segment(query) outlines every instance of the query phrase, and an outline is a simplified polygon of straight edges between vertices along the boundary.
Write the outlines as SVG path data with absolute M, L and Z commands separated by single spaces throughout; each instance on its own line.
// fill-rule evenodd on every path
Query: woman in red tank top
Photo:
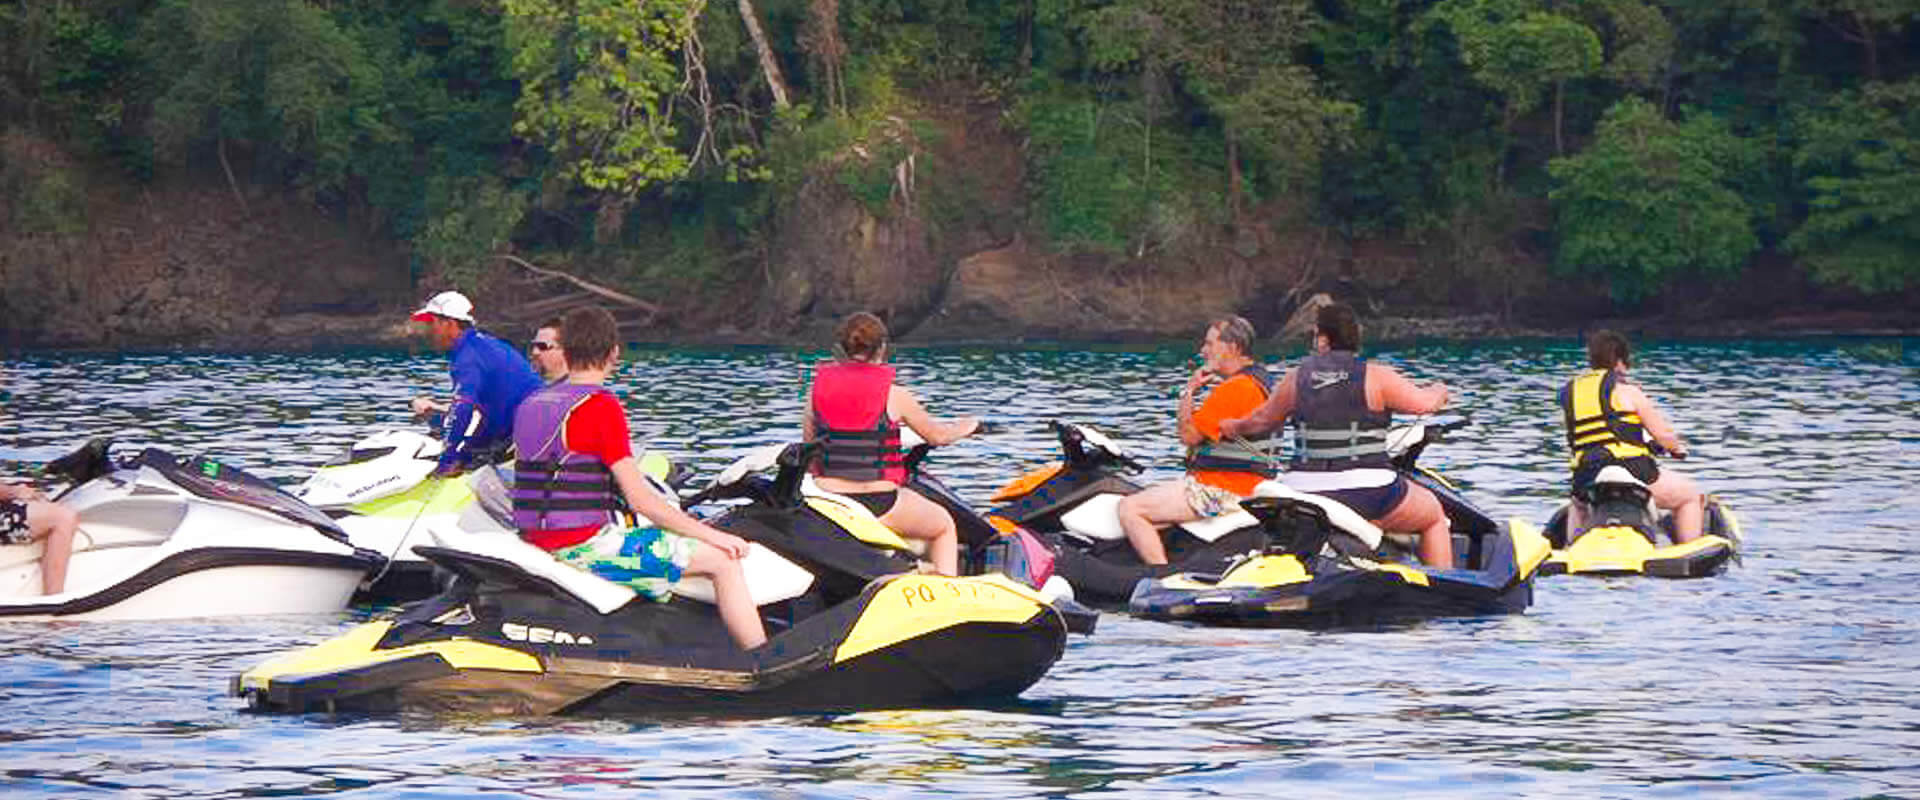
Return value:
M 956 524 L 948 510 L 903 486 L 907 479 L 898 434 L 902 423 L 937 447 L 971 435 L 980 423 L 972 416 L 943 421 L 932 418 L 912 391 L 893 383 L 893 368 L 885 363 L 888 347 L 886 326 L 877 316 L 859 311 L 842 322 L 836 337 L 836 360 L 818 365 L 809 392 L 803 422 L 803 437 L 824 444 L 823 459 L 815 466 L 815 481 L 820 488 L 850 497 L 872 511 L 882 524 L 904 537 L 928 541 L 930 559 L 940 575 L 957 575 L 958 561 Z

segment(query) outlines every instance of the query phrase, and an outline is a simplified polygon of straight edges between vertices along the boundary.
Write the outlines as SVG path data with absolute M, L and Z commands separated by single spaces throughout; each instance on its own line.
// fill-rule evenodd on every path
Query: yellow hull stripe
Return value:
M 912 549 L 899 535 L 869 515 L 858 515 L 844 505 L 824 498 L 808 497 L 806 501 L 807 505 L 827 518 L 856 539 L 872 546 L 895 549 L 911 553 Z
M 1705 535 L 1686 543 L 1655 548 L 1638 530 L 1624 526 L 1609 526 L 1588 531 L 1570 549 L 1555 552 L 1552 560 L 1565 565 L 1568 573 L 1612 571 L 1643 572 L 1647 562 L 1685 559 L 1703 551 L 1719 547 L 1732 547 L 1731 541 L 1716 535 Z
M 1538 527 L 1527 521 L 1513 517 L 1509 522 L 1509 534 L 1512 540 L 1519 576 L 1523 579 L 1533 574 L 1539 566 L 1552 556 L 1551 544 Z
M 393 623 L 385 620 L 359 625 L 342 635 L 307 648 L 274 658 L 244 673 L 240 679 L 242 688 L 265 689 L 273 679 L 349 670 L 431 653 L 439 655 L 455 668 L 537 673 L 542 671 L 541 662 L 532 655 L 496 645 L 465 639 L 435 641 L 386 650 L 374 649 Z
M 1269 587 L 1308 582 L 1311 577 L 1299 560 L 1294 555 L 1270 555 L 1248 560 L 1237 566 L 1219 581 L 1217 587 Z
M 1024 623 L 1040 613 L 1053 613 L 1049 604 L 1036 593 L 999 575 L 959 578 L 926 575 L 902 575 L 887 582 L 878 590 L 835 653 L 836 664 L 933 632 L 965 623 Z
M 366 502 L 352 507 L 353 512 L 367 516 L 409 519 L 425 514 L 452 513 L 464 508 L 473 497 L 472 491 L 462 478 L 430 477 L 407 491 L 402 493 Z

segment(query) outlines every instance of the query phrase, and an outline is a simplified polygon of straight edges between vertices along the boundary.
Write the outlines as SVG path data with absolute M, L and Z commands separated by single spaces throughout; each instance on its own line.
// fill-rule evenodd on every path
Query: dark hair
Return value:
M 1217 330 L 1218 339 L 1224 344 L 1232 345 L 1244 356 L 1252 356 L 1255 337 L 1255 329 L 1249 321 L 1239 315 L 1227 314 L 1213 320 L 1209 325 L 1209 330 Z
M 847 359 L 874 360 L 886 345 L 888 340 L 887 328 L 880 318 L 868 312 L 857 312 L 848 316 L 839 326 L 835 339 L 836 347 L 840 356 Z
M 611 314 L 605 308 L 595 305 L 573 309 L 561 317 L 558 331 L 561 348 L 570 368 L 598 368 L 606 365 L 611 361 L 615 347 L 619 344 L 618 326 Z
M 1596 369 L 1611 369 L 1620 364 L 1631 365 L 1631 348 L 1624 335 L 1609 329 L 1602 329 L 1594 333 L 1588 338 L 1586 347 L 1590 366 Z
M 562 327 L 562 318 L 558 316 L 549 317 L 549 318 L 537 325 L 535 330 L 550 328 L 559 331 Z
M 1351 307 L 1343 303 L 1332 303 L 1320 308 L 1316 314 L 1316 333 L 1328 337 L 1330 349 L 1338 351 L 1357 351 L 1360 343 L 1360 332 L 1355 313 Z

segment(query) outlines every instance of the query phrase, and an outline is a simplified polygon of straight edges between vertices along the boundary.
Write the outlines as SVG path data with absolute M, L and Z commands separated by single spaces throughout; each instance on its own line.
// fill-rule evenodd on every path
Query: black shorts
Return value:
M 897 502 L 898 489 L 878 492 L 860 493 L 847 493 L 843 495 L 865 506 L 875 517 L 884 516 Z
M 28 524 L 26 502 L 9 500 L 0 502 L 0 545 L 15 545 L 26 544 L 32 541 L 31 530 Z
M 1617 465 L 1623 467 L 1634 477 L 1650 487 L 1659 477 L 1658 463 L 1650 456 L 1637 456 L 1622 460 L 1615 460 L 1603 458 L 1585 460 L 1573 473 L 1571 487 L 1571 495 L 1577 497 L 1583 495 L 1591 486 L 1600 471 L 1607 466 Z
M 1408 490 L 1408 479 L 1404 476 L 1396 476 L 1393 482 L 1383 486 L 1315 492 L 1315 494 L 1341 502 L 1369 521 L 1378 521 L 1393 511 L 1406 495 Z

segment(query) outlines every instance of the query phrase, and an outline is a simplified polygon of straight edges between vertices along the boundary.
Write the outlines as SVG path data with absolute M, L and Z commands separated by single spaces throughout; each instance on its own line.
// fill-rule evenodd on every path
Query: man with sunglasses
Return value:
M 565 378 L 568 371 L 567 364 L 559 344 L 559 335 L 561 324 L 560 317 L 553 317 L 540 324 L 529 346 L 529 356 L 533 366 L 543 380 L 549 385 Z
M 443 449 L 434 474 L 449 475 L 467 468 L 491 451 L 504 448 L 510 441 L 515 411 L 522 400 L 543 383 L 512 345 L 475 327 L 472 302 L 459 292 L 449 291 L 437 294 L 410 318 L 425 323 L 433 347 L 448 353 L 455 397 L 445 406 L 425 397 L 415 397 L 411 405 L 416 416 L 443 411 L 441 426 Z

